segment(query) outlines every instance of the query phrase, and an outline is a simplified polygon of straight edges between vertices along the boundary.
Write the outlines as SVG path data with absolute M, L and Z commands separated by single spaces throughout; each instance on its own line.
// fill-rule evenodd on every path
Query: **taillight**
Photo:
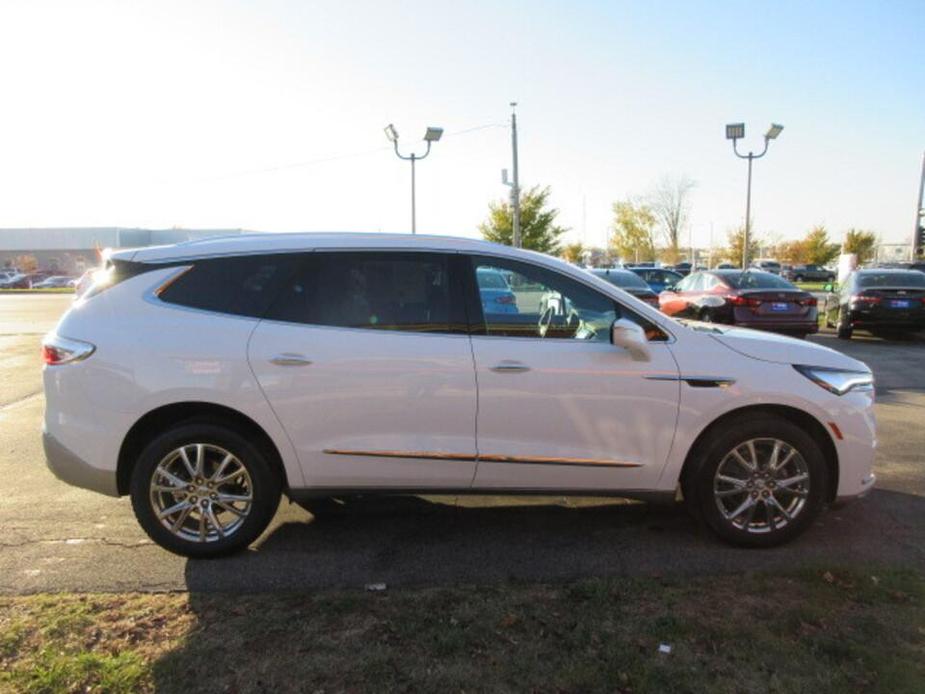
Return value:
M 817 306 L 818 302 L 815 297 L 811 297 L 806 299 L 800 300 L 797 303 L 801 306 L 813 307 Z
M 881 302 L 881 297 L 876 296 L 860 295 L 854 295 L 849 298 L 852 303 L 865 304 L 877 304 Z
M 516 299 L 514 295 L 500 295 L 495 298 L 495 302 L 501 304 L 514 304 Z
M 78 361 L 88 358 L 95 350 L 95 346 L 89 343 L 62 337 L 55 334 L 49 334 L 42 340 L 42 355 L 44 363 L 48 365 L 60 365 Z
M 739 295 L 733 295 L 727 298 L 731 304 L 738 306 L 747 306 L 753 308 L 759 307 L 762 303 L 760 299 L 744 297 Z

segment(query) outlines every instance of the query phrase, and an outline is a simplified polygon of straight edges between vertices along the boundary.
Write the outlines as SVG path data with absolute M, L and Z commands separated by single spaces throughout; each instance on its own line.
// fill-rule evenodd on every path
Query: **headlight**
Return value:
M 873 374 L 868 371 L 858 371 L 801 365 L 793 365 L 797 371 L 821 387 L 834 394 L 841 396 L 853 390 L 860 391 L 872 391 L 874 384 Z

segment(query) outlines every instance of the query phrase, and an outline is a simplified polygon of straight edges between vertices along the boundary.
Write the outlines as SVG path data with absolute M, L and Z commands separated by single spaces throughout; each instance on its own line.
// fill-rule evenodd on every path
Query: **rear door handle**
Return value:
M 303 355 L 294 353 L 282 353 L 270 359 L 270 362 L 276 365 L 283 366 L 303 366 L 310 365 L 312 362 Z
M 493 372 L 502 373 L 520 373 L 529 371 L 530 367 L 520 362 L 506 360 L 490 368 Z

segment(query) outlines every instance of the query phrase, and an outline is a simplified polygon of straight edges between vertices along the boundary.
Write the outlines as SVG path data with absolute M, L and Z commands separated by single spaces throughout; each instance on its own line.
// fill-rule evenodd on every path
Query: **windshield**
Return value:
M 594 274 L 615 286 L 623 288 L 629 287 L 642 288 L 649 288 L 643 279 L 633 272 L 627 271 L 595 271 Z
M 748 272 L 723 274 L 722 277 L 728 284 L 737 289 L 793 289 L 794 285 L 780 277 L 771 273 L 746 271 Z
M 914 271 L 912 272 L 867 273 L 859 274 L 857 280 L 860 287 L 925 287 L 925 273 Z

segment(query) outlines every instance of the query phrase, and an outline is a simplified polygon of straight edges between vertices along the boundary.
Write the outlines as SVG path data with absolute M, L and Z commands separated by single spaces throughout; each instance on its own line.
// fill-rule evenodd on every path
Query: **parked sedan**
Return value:
M 8 277 L 0 282 L 0 289 L 28 289 L 32 287 L 31 282 L 30 275 L 20 273 Z
M 818 331 L 816 298 L 777 275 L 756 270 L 716 270 L 695 273 L 687 277 L 672 290 L 660 293 L 660 309 L 669 315 L 696 319 L 706 322 L 715 322 L 793 334 L 801 337 Z
M 782 276 L 791 281 L 800 282 L 804 281 L 817 282 L 829 282 L 834 281 L 836 274 L 832 271 L 821 266 L 812 264 L 806 264 L 804 265 L 796 265 L 782 271 Z
M 75 278 L 68 276 L 58 275 L 60 276 L 51 276 L 39 282 L 33 283 L 32 288 L 60 288 L 73 287 L 75 284 Z
M 675 285 L 683 279 L 683 275 L 671 270 L 648 267 L 632 267 L 631 270 L 642 278 L 654 292 L 659 293 Z
M 875 335 L 912 332 L 925 329 L 925 273 L 914 270 L 886 269 L 860 269 L 851 273 L 840 288 L 826 296 L 823 310 L 827 326 L 836 328 L 839 339 L 850 339 L 855 328 L 867 329 Z
M 659 301 L 657 293 L 635 272 L 623 269 L 613 268 L 609 269 L 595 269 L 590 272 L 596 276 L 657 308 L 659 308 Z
M 491 268 L 480 268 L 476 274 L 476 278 L 483 310 L 487 313 L 519 313 L 515 295 L 507 279 L 502 272 Z

